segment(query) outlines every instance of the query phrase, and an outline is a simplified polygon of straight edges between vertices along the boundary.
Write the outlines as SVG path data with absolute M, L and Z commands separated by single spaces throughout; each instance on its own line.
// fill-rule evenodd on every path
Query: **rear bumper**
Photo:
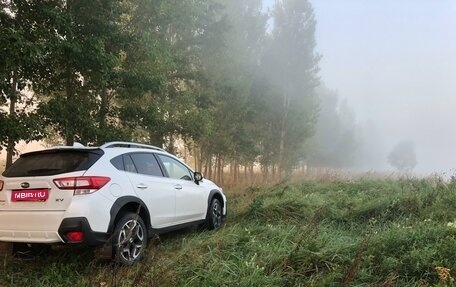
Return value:
M 83 242 L 76 242 L 90 245 L 97 245 L 105 243 L 109 238 L 109 233 L 93 231 L 86 217 L 62 218 L 66 215 L 64 211 L 32 212 L 12 211 L 0 212 L 0 241 L 5 242 L 40 243 L 71 243 L 65 235 L 71 231 L 82 231 L 84 235 Z
M 61 223 L 64 212 L 62 211 L 57 211 L 39 212 L 35 213 L 31 212 L 14 211 L 0 212 L 0 241 L 9 242 L 45 243 L 54 243 L 63 242 L 57 231 Z

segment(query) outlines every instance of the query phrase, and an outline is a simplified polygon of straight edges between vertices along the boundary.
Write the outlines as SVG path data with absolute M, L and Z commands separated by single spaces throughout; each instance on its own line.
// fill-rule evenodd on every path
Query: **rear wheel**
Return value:
M 206 227 L 211 230 L 216 229 L 218 229 L 222 224 L 222 207 L 221 203 L 218 198 L 213 198 L 209 206 L 206 217 Z
M 137 262 L 143 257 L 147 243 L 147 231 L 144 223 L 141 217 L 134 213 L 126 213 L 118 222 L 112 239 L 113 241 L 113 246 L 114 258 L 116 262 L 126 265 L 131 265 Z

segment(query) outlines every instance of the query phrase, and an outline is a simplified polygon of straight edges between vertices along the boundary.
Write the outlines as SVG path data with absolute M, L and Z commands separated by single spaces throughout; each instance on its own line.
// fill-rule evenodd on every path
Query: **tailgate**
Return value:
M 24 154 L 5 171 L 0 178 L 3 183 L 3 189 L 0 189 L 0 210 L 18 210 L 63 211 L 67 209 L 70 204 L 73 197 L 73 190 L 66 188 L 58 188 L 54 182 L 55 179 L 69 178 L 81 176 L 105 153 L 101 150 L 97 149 L 88 149 L 67 148 L 63 149 L 53 149 L 34 152 Z
M 5 210 L 18 210 L 22 211 L 26 210 L 31 211 L 35 210 L 48 211 L 63 211 L 67 209 L 70 204 L 73 197 L 73 190 L 64 190 L 57 188 L 53 181 L 54 179 L 58 178 L 78 176 L 82 176 L 84 172 L 82 171 L 51 176 L 33 177 L 0 178 L 4 181 L 4 186 L 2 191 L 0 191 L 0 211 Z

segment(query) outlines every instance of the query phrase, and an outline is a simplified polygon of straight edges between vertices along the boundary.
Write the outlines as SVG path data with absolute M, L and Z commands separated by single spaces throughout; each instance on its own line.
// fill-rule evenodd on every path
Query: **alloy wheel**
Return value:
M 119 254 L 118 255 L 122 257 L 122 259 L 128 262 L 132 262 L 138 259 L 142 252 L 144 244 L 145 238 L 145 233 L 140 223 L 136 220 L 133 219 L 128 221 L 124 224 L 120 230 L 117 241 L 119 246 L 118 250 Z

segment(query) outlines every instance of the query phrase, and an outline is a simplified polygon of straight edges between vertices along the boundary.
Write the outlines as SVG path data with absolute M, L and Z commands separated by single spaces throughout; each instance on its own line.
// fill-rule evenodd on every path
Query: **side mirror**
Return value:
M 202 182 L 203 177 L 201 173 L 199 172 L 194 172 L 194 177 L 196 185 L 197 183 L 198 185 L 201 180 Z

